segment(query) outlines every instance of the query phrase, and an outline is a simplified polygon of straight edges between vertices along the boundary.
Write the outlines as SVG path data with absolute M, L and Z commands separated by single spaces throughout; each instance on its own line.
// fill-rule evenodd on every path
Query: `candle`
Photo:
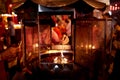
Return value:
M 93 44 L 92 49 L 95 49 L 95 46 Z
M 85 47 L 86 49 L 86 54 L 88 54 L 88 47 L 87 43 Z
M 36 44 L 33 44 L 33 48 L 34 52 L 38 50 L 38 43 L 34 43 Z

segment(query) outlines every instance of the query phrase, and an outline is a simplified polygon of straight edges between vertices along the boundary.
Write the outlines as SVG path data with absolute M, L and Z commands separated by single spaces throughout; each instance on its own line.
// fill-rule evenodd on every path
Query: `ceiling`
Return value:
M 31 0 L 36 3 L 40 3 L 42 5 L 49 7 L 57 7 L 55 6 L 59 7 L 67 5 L 74 3 L 78 1 L 83 1 L 81 0 Z M 0 14 L 3 13 L 5 13 L 7 8 L 5 7 L 9 5 L 8 4 L 12 3 L 11 2 L 15 4 L 13 5 L 19 5 L 19 3 L 27 1 L 25 0 L 0 0 Z M 98 3 L 97 1 L 97 4 L 95 0 L 82 0 L 85 1 L 87 3 L 91 6 L 97 8 L 101 8 L 105 5 L 104 4 Z M 120 2 L 120 0 L 110 0 L 110 2 L 111 4 L 115 2 Z M 98 1 L 100 0 L 96 0 Z M 28 0 L 28 1 L 29 1 L 30 0 Z

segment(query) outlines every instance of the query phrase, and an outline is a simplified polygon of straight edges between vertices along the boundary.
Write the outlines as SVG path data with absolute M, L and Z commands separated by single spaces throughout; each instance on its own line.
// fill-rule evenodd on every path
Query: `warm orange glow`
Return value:
M 12 6 L 12 4 L 9 4 L 10 9 Z
M 92 46 L 92 49 L 95 49 L 95 46 Z
M 62 50 L 61 52 L 61 56 L 57 57 L 54 58 L 54 63 L 62 63 L 63 64 L 68 63 L 68 59 L 64 57 Z
M 21 29 L 21 24 L 15 24 L 14 27 L 16 29 Z
M 120 9 L 118 4 L 113 4 L 115 5 L 110 5 L 110 9 L 111 11 L 115 11 Z

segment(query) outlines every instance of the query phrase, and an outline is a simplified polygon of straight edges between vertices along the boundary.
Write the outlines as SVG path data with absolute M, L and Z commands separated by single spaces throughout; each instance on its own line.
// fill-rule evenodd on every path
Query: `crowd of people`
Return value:
M 5 25 L 5 22 L 4 22 L 2 17 L 0 17 L 0 51 L 5 51 L 3 50 L 7 48 L 6 47 L 14 46 L 16 44 L 15 33 L 14 23 L 12 19 L 12 17 L 7 17 L 7 22 Z M 9 29 L 6 29 L 6 25 L 7 25 L 7 28 Z
M 52 28 L 52 42 L 54 45 L 57 44 L 61 44 L 65 45 L 70 43 L 70 40 L 69 42 L 71 35 L 71 20 L 70 20 L 68 15 L 61 15 L 63 16 L 58 15 L 56 16 L 55 15 L 51 16 L 51 17 L 55 25 L 51 26 Z M 2 20 L 2 18 L 0 18 L 0 51 L 3 51 L 4 49 L 3 47 L 4 45 L 9 46 L 14 46 L 16 45 L 15 32 L 14 26 L 14 22 L 13 22 L 11 17 L 9 17 L 8 16 L 7 21 L 8 30 L 5 29 L 5 25 Z M 120 61 L 120 53 L 119 55 L 120 51 L 120 27 L 119 25 L 115 25 L 114 33 L 113 38 L 113 42 L 112 47 L 115 52 L 116 50 L 113 62 L 114 63 L 112 72 L 111 73 L 109 77 L 109 80 L 119 80 L 120 68 L 119 70 L 120 64 L 119 65 Z M 21 75 L 20 78 L 24 78 L 24 76 L 23 72 L 20 68 L 19 70 L 20 66 L 17 71 L 16 69 L 16 74 L 14 75 L 13 80 L 16 80 L 16 76 L 19 75 Z M 48 40 L 49 39 L 45 37 L 49 35 L 50 35 L 48 31 L 48 29 L 44 30 L 43 33 L 44 35 L 46 32 L 46 36 L 42 35 L 41 37 L 43 38 L 44 43 L 48 44 L 46 43 L 50 42 Z M 66 39 L 69 39 L 67 42 Z M 25 79 L 20 79 L 23 80 Z M 45 40 L 46 38 L 47 40 Z M 21 77 L 22 75 L 23 77 Z

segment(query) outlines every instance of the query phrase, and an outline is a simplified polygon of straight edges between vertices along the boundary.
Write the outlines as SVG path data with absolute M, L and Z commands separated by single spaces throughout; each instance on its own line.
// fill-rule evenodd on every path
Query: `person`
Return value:
M 113 35 L 113 47 L 112 45 L 113 48 L 111 49 L 115 51 L 113 62 L 114 66 L 113 64 L 113 69 L 111 75 L 109 76 L 109 80 L 120 80 L 120 26 L 118 23 L 117 25 L 116 23 L 115 28 Z
M 8 33 L 10 36 L 11 45 L 15 45 L 16 41 L 15 40 L 15 33 L 14 22 L 12 21 L 12 17 L 8 17 L 7 19 L 8 23 Z
M 22 72 L 22 68 L 20 66 L 16 66 L 16 72 L 12 78 L 12 80 L 26 80 L 26 78 L 23 71 Z
M 0 17 L 0 51 L 4 50 L 3 49 L 4 42 L 5 32 L 5 25 L 2 20 L 2 17 Z

